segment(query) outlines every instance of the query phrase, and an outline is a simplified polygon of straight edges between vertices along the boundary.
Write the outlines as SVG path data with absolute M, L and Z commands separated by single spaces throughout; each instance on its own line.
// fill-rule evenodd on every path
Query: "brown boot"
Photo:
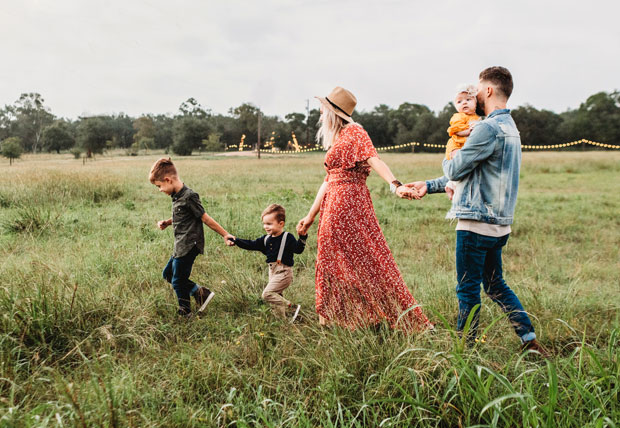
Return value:
M 528 351 L 535 351 L 540 354 L 543 358 L 550 358 L 551 355 L 549 353 L 540 343 L 535 340 L 537 339 L 533 339 L 522 344 L 520 350 L 521 353 Z

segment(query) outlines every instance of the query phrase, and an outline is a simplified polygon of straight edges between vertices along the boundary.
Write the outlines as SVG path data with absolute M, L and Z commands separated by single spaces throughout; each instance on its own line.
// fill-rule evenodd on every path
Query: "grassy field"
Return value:
M 504 257 L 506 279 L 531 314 L 541 342 L 555 353 L 549 361 L 517 354 L 519 342 L 501 311 L 484 297 L 480 327 L 487 330 L 485 342 L 465 350 L 452 329 L 456 316 L 454 257 L 455 227 L 443 218 L 450 204 L 445 195 L 432 195 L 420 201 L 398 201 L 373 172 L 368 182 L 381 226 L 408 286 L 438 328 L 437 334 L 406 335 L 392 331 L 351 331 L 319 328 L 313 308 L 316 225 L 311 230 L 307 251 L 296 259 L 295 280 L 286 295 L 304 306 L 302 323 L 292 326 L 276 321 L 259 296 L 268 276 L 263 255 L 224 246 L 220 237 L 207 229 L 205 255 L 197 258 L 193 278 L 218 293 L 205 316 L 190 322 L 177 320 L 174 293 L 159 275 L 172 250 L 172 230 L 157 231 L 156 221 L 170 216 L 170 200 L 147 181 L 148 169 L 157 156 L 99 158 L 85 164 L 68 156 L 30 156 L 9 167 L 7 160 L 0 167 L 0 327 L 0 426 L 197 427 L 201 426 L 336 427 L 466 427 L 620 427 L 620 152 L 524 153 L 516 221 Z M 201 195 L 206 211 L 236 236 L 252 238 L 262 235 L 260 212 L 271 202 L 286 206 L 289 232 L 307 211 L 324 176 L 321 154 L 256 159 L 207 156 L 177 159 L 182 179 Z M 440 176 L 441 154 L 385 154 L 381 155 L 401 181 Z

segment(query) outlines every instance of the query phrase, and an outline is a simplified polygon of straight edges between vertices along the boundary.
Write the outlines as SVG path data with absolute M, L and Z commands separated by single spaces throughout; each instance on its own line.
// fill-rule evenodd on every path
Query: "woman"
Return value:
M 394 176 L 386 164 L 380 160 L 366 131 L 352 120 L 351 115 L 357 102 L 352 93 L 337 86 L 326 98 L 317 97 L 321 103 L 321 125 L 316 137 L 328 151 L 325 158 L 326 177 L 307 216 L 300 221 L 297 227 L 298 234 L 306 234 L 320 210 L 316 270 L 316 309 L 320 317 L 321 324 L 334 324 L 350 328 L 364 327 L 375 325 L 386 319 L 393 328 L 421 330 L 432 326 L 407 288 L 385 240 L 377 220 L 366 181 L 371 169 L 375 170 L 390 186 L 392 192 L 404 199 L 420 199 L 416 190 L 403 186 Z

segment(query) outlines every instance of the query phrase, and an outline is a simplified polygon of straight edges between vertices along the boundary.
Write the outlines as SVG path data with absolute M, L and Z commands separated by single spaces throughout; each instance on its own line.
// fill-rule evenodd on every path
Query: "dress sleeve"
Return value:
M 449 136 L 452 136 L 459 132 L 469 129 L 469 125 L 465 114 L 459 113 L 455 113 L 452 117 L 450 121 L 450 126 L 447 130 Z
M 358 164 L 363 162 L 372 157 L 376 157 L 377 153 L 367 132 L 360 125 L 352 125 L 348 128 L 345 128 L 346 135 L 342 136 L 348 139 L 347 144 L 348 150 L 343 151 L 344 158 L 342 163 L 344 169 L 350 169 L 355 168 Z

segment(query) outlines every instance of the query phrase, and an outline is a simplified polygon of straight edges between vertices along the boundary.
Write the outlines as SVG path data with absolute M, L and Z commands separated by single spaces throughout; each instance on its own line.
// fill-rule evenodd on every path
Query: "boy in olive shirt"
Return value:
M 175 167 L 170 158 L 161 158 L 152 166 L 148 179 L 162 192 L 172 197 L 172 218 L 158 221 L 159 229 L 163 230 L 172 224 L 174 231 L 174 249 L 173 254 L 163 271 L 163 276 L 172 286 L 177 296 L 179 305 L 178 314 L 185 317 L 191 317 L 190 302 L 190 296 L 194 296 L 200 314 L 214 297 L 214 293 L 205 287 L 201 287 L 189 279 L 195 258 L 204 252 L 204 235 L 202 222 L 223 237 L 227 245 L 233 245 L 232 241 L 233 237 L 205 212 L 198 194 L 189 188 L 180 180 Z

